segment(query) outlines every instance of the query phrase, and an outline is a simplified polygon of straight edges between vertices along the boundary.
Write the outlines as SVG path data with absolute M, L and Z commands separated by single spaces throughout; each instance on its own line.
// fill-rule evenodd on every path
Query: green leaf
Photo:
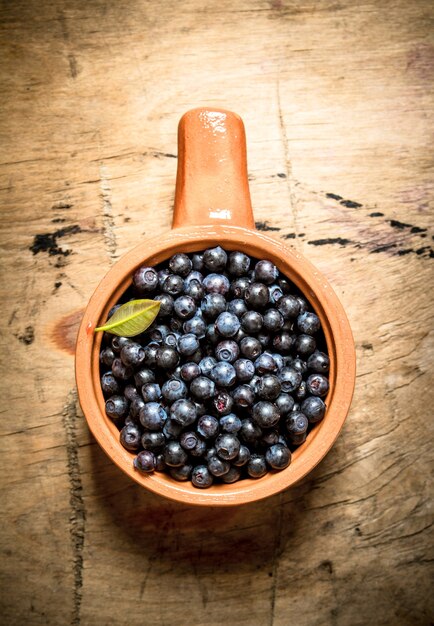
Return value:
M 129 337 L 135 336 L 145 331 L 152 323 L 158 314 L 161 305 L 160 301 L 146 299 L 130 301 L 121 305 L 107 321 L 105 325 L 100 327 L 95 328 L 95 332 L 104 331 L 120 336 Z

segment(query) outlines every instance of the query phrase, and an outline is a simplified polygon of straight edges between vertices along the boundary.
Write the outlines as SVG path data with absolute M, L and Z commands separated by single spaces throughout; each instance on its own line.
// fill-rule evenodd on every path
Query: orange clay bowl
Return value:
M 181 119 L 178 131 L 178 163 L 174 212 L 172 230 L 141 243 L 117 262 L 102 280 L 89 302 L 80 327 L 76 349 L 76 378 L 80 403 L 92 433 L 111 460 L 137 483 L 157 494 L 192 505 L 219 506 L 235 505 L 253 502 L 280 492 L 300 480 L 316 466 L 330 449 L 339 434 L 349 410 L 355 382 L 355 350 L 350 326 L 341 304 L 325 278 L 300 254 L 280 241 L 255 230 L 248 183 L 244 124 L 240 117 L 228 111 L 211 108 L 189 110 Z M 132 274 L 141 265 L 156 265 L 178 252 L 193 252 L 218 245 L 228 250 L 240 250 L 258 259 L 269 259 L 302 291 L 321 321 L 330 359 L 330 389 L 326 399 L 327 411 L 323 421 L 314 426 L 304 443 L 293 452 L 291 465 L 281 472 L 270 472 L 260 479 L 243 479 L 233 484 L 218 484 L 204 490 L 196 488 L 189 482 L 178 482 L 165 473 L 142 474 L 133 468 L 133 455 L 120 445 L 118 429 L 105 414 L 105 404 L 100 384 L 99 357 L 102 333 L 94 333 L 94 328 L 106 321 L 108 312 L 132 282 Z

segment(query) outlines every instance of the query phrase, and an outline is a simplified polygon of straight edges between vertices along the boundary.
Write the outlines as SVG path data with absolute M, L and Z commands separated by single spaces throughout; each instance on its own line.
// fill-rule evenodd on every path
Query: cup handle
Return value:
M 172 228 L 189 226 L 225 224 L 253 229 L 255 228 L 248 181 L 245 131 L 242 119 L 234 113 L 223 109 L 209 108 L 204 107 L 190 110 L 184 114 L 179 123 L 178 132 L 178 161 L 174 210 Z

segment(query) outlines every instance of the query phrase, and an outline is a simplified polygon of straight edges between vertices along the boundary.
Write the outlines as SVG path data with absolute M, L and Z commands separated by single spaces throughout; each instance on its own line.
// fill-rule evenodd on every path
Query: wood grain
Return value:
M 8 401 L 2 405 L 2 622 L 8 625 L 43 624 L 200 626 L 233 623 L 258 626 L 315 625 L 426 625 L 434 620 L 432 594 L 432 430 L 433 302 L 432 151 L 434 42 L 432 35 L 433 5 L 426 0 L 381 2 L 259 0 L 108 3 L 104 0 L 37 2 L 2 2 L 0 69 L 2 74 L 0 195 L 1 207 L 2 388 Z M 324 461 L 301 484 L 269 500 L 237 509 L 211 512 L 169 503 L 140 489 L 114 468 L 90 436 L 76 401 L 71 350 L 74 325 L 90 295 L 111 264 L 144 237 L 162 232 L 171 224 L 176 162 L 176 127 L 182 112 L 208 103 L 234 110 L 244 119 L 247 134 L 251 195 L 258 227 L 290 242 L 327 276 L 346 308 L 357 343 L 358 379 L 352 411 L 340 439 Z

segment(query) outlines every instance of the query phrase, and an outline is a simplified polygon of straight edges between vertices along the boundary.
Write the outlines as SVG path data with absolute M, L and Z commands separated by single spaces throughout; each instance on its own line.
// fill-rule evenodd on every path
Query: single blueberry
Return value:
M 219 389 L 216 393 L 212 401 L 214 407 L 218 415 L 222 416 L 230 413 L 232 409 L 233 405 L 233 399 L 231 395 L 227 390 L 223 389 Z
M 251 455 L 250 451 L 248 447 L 244 445 L 241 445 L 240 448 L 238 455 L 232 460 L 232 464 L 238 467 L 244 466 L 249 460 Z
M 197 336 L 191 333 L 181 336 L 178 342 L 178 350 L 181 355 L 186 356 L 190 356 L 195 353 L 198 349 L 200 344 L 199 345 L 199 340 Z
M 170 468 L 169 473 L 172 478 L 178 481 L 186 481 L 190 478 L 192 473 L 193 468 L 192 464 L 186 464 L 179 467 L 174 467 Z
M 192 318 L 196 312 L 197 308 L 194 300 L 191 296 L 187 295 L 182 295 L 177 298 L 174 302 L 174 310 L 176 314 L 180 319 L 185 320 Z
M 219 422 L 221 430 L 224 432 L 232 434 L 236 434 L 241 428 L 242 423 L 239 417 L 232 413 L 224 416 L 220 418 Z
M 271 354 L 267 353 L 263 353 L 254 361 L 255 371 L 260 375 L 268 373 L 273 373 L 278 370 L 278 366 L 275 359 Z
M 266 306 L 269 300 L 269 295 L 268 288 L 262 283 L 255 282 L 248 286 L 244 294 L 244 298 L 248 306 L 253 309 L 260 309 Z
M 218 361 L 225 361 L 231 363 L 235 362 L 239 355 L 239 346 L 235 341 L 231 340 L 226 340 L 219 342 L 215 349 L 215 354 Z
M 242 441 L 247 444 L 254 444 L 258 441 L 262 434 L 261 428 L 249 418 L 245 418 L 247 419 L 242 420 L 242 424 L 241 428 L 239 432 L 239 436 Z
M 281 392 L 274 402 L 279 410 L 281 416 L 287 415 L 291 411 L 292 411 L 295 403 L 293 397 L 287 393 Z
M 239 468 L 237 467 L 231 466 L 228 472 L 221 476 L 221 480 L 225 483 L 227 484 L 231 484 L 238 481 L 239 480 L 241 476 L 241 472 Z
M 224 460 L 229 460 L 233 459 L 237 457 L 240 449 L 240 440 L 233 434 L 225 433 L 218 436 L 215 441 L 215 446 L 218 456 Z
M 146 430 L 143 434 L 141 438 L 141 445 L 145 450 L 160 451 L 165 444 L 166 443 L 166 439 L 162 431 L 152 431 Z
M 233 366 L 227 362 L 223 361 L 217 363 L 211 371 L 210 376 L 213 381 L 220 387 L 230 387 L 235 383 L 236 379 L 236 372 Z
M 296 390 L 300 384 L 302 380 L 302 376 L 300 372 L 295 369 L 291 367 L 285 367 L 281 369 L 278 375 L 281 385 L 282 391 L 286 393 L 290 393 Z
M 231 337 L 235 335 L 238 331 L 240 327 L 240 322 L 238 318 L 235 314 L 225 311 L 218 315 L 215 323 L 218 333 L 224 337 Z
M 156 467 L 156 458 L 153 452 L 146 450 L 139 452 L 139 453 L 133 462 L 134 468 L 140 471 L 144 472 L 149 473 L 154 471 Z
M 210 472 L 213 476 L 220 477 L 229 472 L 231 466 L 229 462 L 223 460 L 216 456 L 214 456 L 209 459 L 208 464 L 208 468 Z
M 178 352 L 174 349 L 169 347 L 162 347 L 157 351 L 156 362 L 157 366 L 163 369 L 167 370 L 175 368 L 178 364 L 180 359 Z
M 115 377 L 110 371 L 103 374 L 101 378 L 101 386 L 104 394 L 108 395 L 119 394 L 121 391 L 121 386 L 118 381 Z
M 329 368 L 330 362 L 328 355 L 320 351 L 316 351 L 310 355 L 307 361 L 307 365 L 308 369 L 314 372 L 320 373 L 324 374 L 324 373 L 328 372 Z
M 192 269 L 192 262 L 186 254 L 178 253 L 173 255 L 169 261 L 169 268 L 173 274 L 177 274 L 183 277 L 187 276 Z
M 198 271 L 202 271 L 204 267 L 203 258 L 203 254 L 201 253 L 197 253 L 192 255 L 192 261 L 193 269 Z
M 275 426 L 278 422 L 280 418 L 280 414 L 278 409 L 276 405 L 270 402 L 266 401 L 260 401 L 253 406 L 252 415 L 252 420 L 261 428 L 271 428 Z
M 188 362 L 181 366 L 180 371 L 182 380 L 186 382 L 190 382 L 199 376 L 201 372 L 200 368 L 198 364 L 193 362 Z
M 198 419 L 197 426 L 197 432 L 205 439 L 209 439 L 214 437 L 218 434 L 219 430 L 219 423 L 217 419 L 213 416 L 209 415 L 203 415 Z
M 120 441 L 124 448 L 130 451 L 135 451 L 139 449 L 140 445 L 141 436 L 141 432 L 137 425 L 133 424 L 129 424 L 124 426 L 120 432 Z
M 315 423 L 321 421 L 325 414 L 326 406 L 322 399 L 318 397 L 312 396 L 308 396 L 301 404 L 301 411 L 305 414 L 308 419 L 310 423 Z
M 292 411 L 286 418 L 285 423 L 286 429 L 291 438 L 294 435 L 298 435 L 306 432 L 308 427 L 308 419 L 305 414 L 299 411 Z
M 137 367 L 144 361 L 145 357 L 145 351 L 139 343 L 134 342 L 130 342 L 123 347 L 120 354 L 120 357 L 125 366 L 132 366 Z
M 279 352 L 288 353 L 291 349 L 296 339 L 294 335 L 289 332 L 285 331 L 281 331 L 274 336 L 273 341 L 273 348 Z
M 139 292 L 147 294 L 154 291 L 158 285 L 158 276 L 157 272 L 154 268 L 150 267 L 143 266 L 136 270 L 133 276 L 133 285 Z
M 183 381 L 176 379 L 166 380 L 162 386 L 161 392 L 164 399 L 168 404 L 171 404 L 177 400 L 187 397 L 188 391 L 187 387 Z
M 111 347 L 105 347 L 100 353 L 100 363 L 108 367 L 111 367 L 113 360 L 116 358 L 115 353 Z
M 318 332 L 321 326 L 319 318 L 315 313 L 310 312 L 306 311 L 306 312 L 300 314 L 297 318 L 297 326 L 300 331 L 308 335 L 313 335 Z
M 244 300 L 239 298 L 230 301 L 227 305 L 227 311 L 234 314 L 239 318 L 241 318 L 247 311 L 247 306 Z
M 184 283 L 183 279 L 179 276 L 175 274 L 169 274 L 165 279 L 162 286 L 162 291 L 172 296 L 178 296 L 183 292 L 184 288 Z
M 263 455 L 257 454 L 252 454 L 250 459 L 247 464 L 247 472 L 250 477 L 255 479 L 260 478 L 267 473 L 267 468 L 265 458 Z
M 218 293 L 208 293 L 203 297 L 201 304 L 201 310 L 204 316 L 209 320 L 213 320 L 221 313 L 226 310 L 226 300 L 222 294 Z
M 204 265 L 209 271 L 214 272 L 222 271 L 225 267 L 227 262 L 227 253 L 219 245 L 215 248 L 207 249 L 203 254 L 203 261 Z
M 147 430 L 157 431 L 162 429 L 167 418 L 167 413 L 159 403 L 155 402 L 148 402 L 150 403 L 145 403 L 144 407 L 140 411 L 139 416 L 140 422 L 144 428 L 149 429 Z
M 257 262 L 254 269 L 255 275 L 255 280 L 262 283 L 269 285 L 275 281 L 279 277 L 279 272 L 277 268 L 271 261 L 266 260 L 262 260 Z
M 172 296 L 166 293 L 162 293 L 157 295 L 154 300 L 161 302 L 159 311 L 158 316 L 162 318 L 170 316 L 173 312 L 174 306 L 174 300 Z
M 255 393 L 251 386 L 247 384 L 244 384 L 239 386 L 233 391 L 232 395 L 234 402 L 235 406 L 245 408 L 250 406 L 254 403 L 255 397 Z
M 187 432 L 183 432 L 180 437 L 180 444 L 184 449 L 188 451 L 193 450 L 196 446 L 199 440 L 197 434 L 194 432 L 189 431 Z
M 244 298 L 246 291 L 250 284 L 250 279 L 244 276 L 236 279 L 233 281 L 230 287 L 231 294 L 237 299 Z
M 260 342 L 256 338 L 252 337 L 246 337 L 241 340 L 240 344 L 240 348 L 241 354 L 245 357 L 249 359 L 256 359 L 262 352 L 262 346 Z
M 185 399 L 179 399 L 172 404 L 170 410 L 170 416 L 172 420 L 180 424 L 184 427 L 188 426 L 195 422 L 197 415 L 196 406 L 192 401 Z
M 259 312 L 255 311 L 248 311 L 241 317 L 241 324 L 244 331 L 251 333 L 256 333 L 260 331 L 263 325 L 263 316 Z
M 316 347 L 316 342 L 313 336 L 303 334 L 298 335 L 294 344 L 294 349 L 296 353 L 304 357 L 311 355 L 315 351 Z
M 189 320 L 183 323 L 183 330 L 185 334 L 193 334 L 199 338 L 199 339 L 203 339 L 205 336 L 207 325 L 203 318 L 196 315 Z
M 179 467 L 186 464 L 188 458 L 186 453 L 178 441 L 169 441 L 166 445 L 163 451 L 164 459 L 167 466 L 172 467 Z
M 115 358 L 112 363 L 112 372 L 116 378 L 125 381 L 129 379 L 133 374 L 133 369 L 131 366 L 127 366 L 122 362 L 120 358 Z
M 238 251 L 234 251 L 229 254 L 228 262 L 227 266 L 229 274 L 239 277 L 245 275 L 249 271 L 250 265 L 250 259 L 247 255 L 242 252 Z
M 203 279 L 203 285 L 205 289 L 208 293 L 214 293 L 223 295 L 227 294 L 230 288 L 230 283 L 227 277 L 221 274 L 212 273 L 207 276 Z
M 190 391 L 193 396 L 199 400 L 208 400 L 215 395 L 215 383 L 207 377 L 203 376 L 198 376 L 191 382 L 190 387 Z
M 310 394 L 314 396 L 323 397 L 326 395 L 329 389 L 329 383 L 327 378 L 321 374 L 313 374 L 308 377 L 307 382 L 307 389 Z
M 192 279 L 185 287 L 184 290 L 186 295 L 189 296 L 197 303 L 203 298 L 205 292 L 202 283 L 197 280 Z
M 216 359 L 211 356 L 207 356 L 202 359 L 199 363 L 199 365 L 202 375 L 207 376 L 208 376 L 213 368 L 216 364 L 217 363 Z
M 300 305 L 296 297 L 292 295 L 285 295 L 277 301 L 277 309 L 282 315 L 285 320 L 292 319 L 296 318 L 299 314 L 300 310 Z
M 281 385 L 279 380 L 277 376 L 271 374 L 267 374 L 260 378 L 258 389 L 258 396 L 265 400 L 275 400 L 279 395 L 281 391 Z
M 145 383 L 141 388 L 142 397 L 145 403 L 152 402 L 158 402 L 161 398 L 161 390 L 160 386 L 156 383 Z
M 236 372 L 237 377 L 240 382 L 247 382 L 251 380 L 255 373 L 255 366 L 251 360 L 247 359 L 238 359 L 234 364 L 234 368 Z
M 203 465 L 198 465 L 193 469 L 191 477 L 191 481 L 194 486 L 198 488 L 209 488 L 213 483 L 213 478 L 207 466 Z
M 266 450 L 265 457 L 266 461 L 271 468 L 277 470 L 282 470 L 286 468 L 290 464 L 291 460 L 291 454 L 289 449 L 285 446 L 281 444 L 276 444 L 271 446 Z
M 126 416 L 128 412 L 129 404 L 125 397 L 117 395 L 113 395 L 106 401 L 105 406 L 105 410 L 107 415 L 114 420 L 116 420 Z
M 277 332 L 283 327 L 284 323 L 284 319 L 282 315 L 278 310 L 274 309 L 268 309 L 264 314 L 263 321 L 265 329 L 272 332 Z

